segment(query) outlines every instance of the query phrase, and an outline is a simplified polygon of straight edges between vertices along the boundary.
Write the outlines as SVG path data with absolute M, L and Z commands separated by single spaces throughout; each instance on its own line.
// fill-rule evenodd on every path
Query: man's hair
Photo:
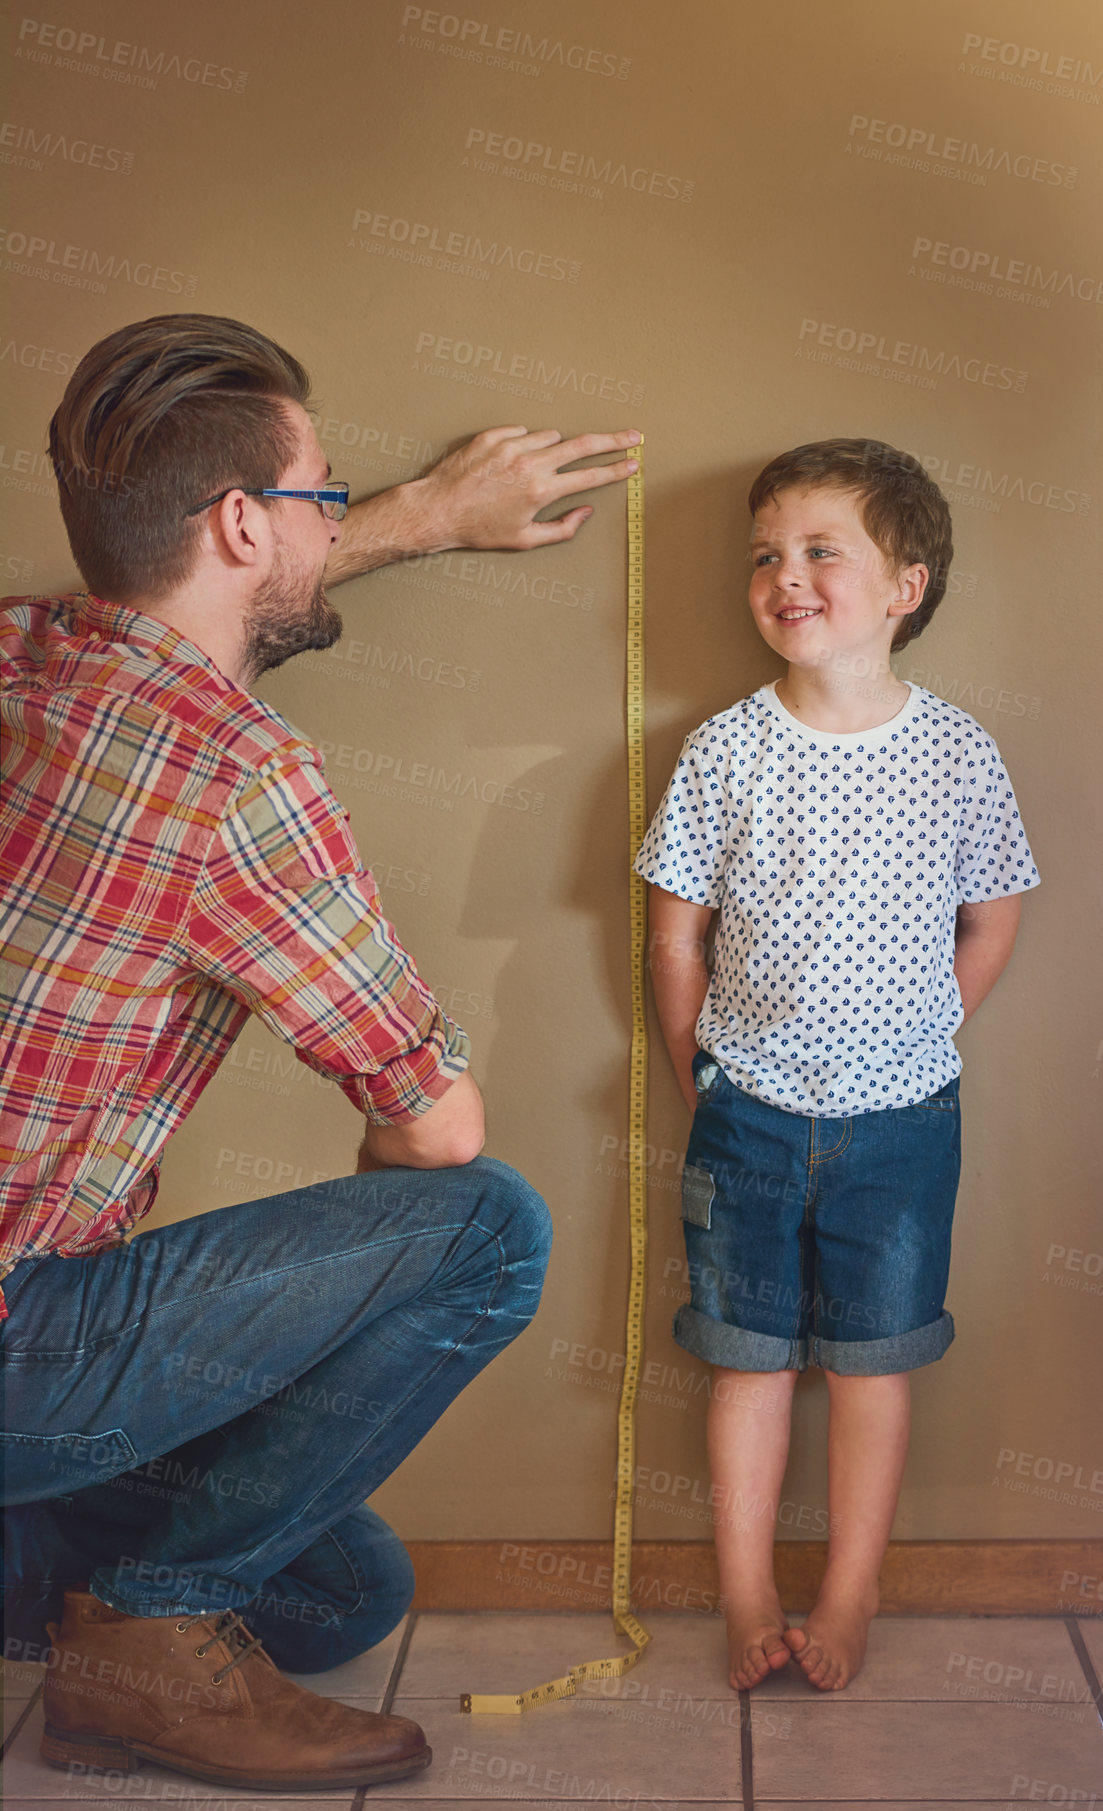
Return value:
M 953 553 L 951 517 L 945 498 L 916 457 L 876 440 L 841 438 L 808 443 L 779 455 L 763 468 L 752 484 L 748 499 L 752 516 L 783 489 L 832 488 L 855 496 L 864 529 L 896 573 L 915 562 L 927 566 L 929 577 L 919 608 L 901 619 L 892 639 L 891 652 L 897 652 L 921 634 L 945 593 Z
M 283 406 L 286 399 L 306 406 L 310 381 L 301 363 L 259 331 L 230 318 L 183 313 L 156 317 L 121 328 L 94 345 L 76 367 L 49 427 L 49 451 L 59 486 L 60 504 L 74 558 L 89 590 L 109 600 L 162 595 L 184 582 L 194 567 L 204 519 L 185 512 L 228 486 L 254 490 L 275 487 L 294 458 L 299 441 Z

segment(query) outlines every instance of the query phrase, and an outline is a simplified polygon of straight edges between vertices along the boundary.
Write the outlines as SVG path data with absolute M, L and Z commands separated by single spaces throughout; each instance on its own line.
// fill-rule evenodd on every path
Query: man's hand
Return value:
M 488 429 L 440 461 L 421 482 L 435 552 L 453 548 L 529 550 L 571 538 L 593 508 L 583 504 L 548 522 L 534 522 L 537 511 L 572 494 L 625 480 L 639 465 L 632 459 L 564 474 L 560 468 L 577 460 L 634 446 L 641 438 L 636 430 L 578 436 L 566 441 L 554 428 L 530 433 L 521 426 Z
M 413 1120 L 385 1125 L 367 1124 L 358 1157 L 357 1174 L 395 1166 L 432 1169 L 465 1165 L 479 1154 L 486 1139 L 482 1097 L 469 1071 L 465 1071 L 426 1112 Z
M 396 487 L 352 507 L 324 575 L 329 585 L 401 558 L 458 549 L 524 551 L 570 539 L 592 512 L 592 505 L 579 505 L 551 521 L 535 522 L 537 512 L 573 494 L 624 481 L 639 465 L 631 458 L 564 474 L 561 468 L 580 459 L 632 448 L 642 438 L 637 430 L 578 436 L 565 441 L 556 429 L 530 432 L 522 426 L 487 429 L 439 461 L 424 477 Z

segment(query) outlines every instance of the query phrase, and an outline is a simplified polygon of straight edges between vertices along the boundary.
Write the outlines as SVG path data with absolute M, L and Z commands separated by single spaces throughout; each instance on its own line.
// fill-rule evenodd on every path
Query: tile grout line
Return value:
M 417 1613 L 412 1612 L 408 1615 L 406 1627 L 387 1682 L 380 1708 L 380 1714 L 389 1714 L 395 1698 L 398 1684 L 418 1618 Z M 348 1811 L 363 1811 L 367 1793 L 377 1789 L 365 1784 L 356 1788 Z
M 750 1697 L 749 1690 L 739 1689 L 740 1722 L 741 1796 L 743 1811 L 754 1811 L 753 1762 Z
M 1088 1684 L 1098 1716 L 1103 1722 L 1103 1689 L 1077 1621 L 1073 1616 L 1066 1619 L 1066 1627 Z
M 386 1714 L 390 1713 L 397 1691 L 398 1685 L 418 1619 L 418 1613 L 410 1612 L 398 1652 L 395 1658 L 381 1705 L 381 1713 Z
M 0 1745 L 0 1760 L 2 1760 L 29 1717 L 30 1713 L 41 1698 L 43 1691 L 43 1686 L 41 1682 L 36 1688 L 34 1693 L 28 1701 L 24 1710 Z

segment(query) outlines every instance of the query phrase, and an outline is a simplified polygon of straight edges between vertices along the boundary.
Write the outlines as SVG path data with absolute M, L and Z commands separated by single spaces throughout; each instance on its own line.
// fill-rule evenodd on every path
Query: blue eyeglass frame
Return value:
M 343 482 L 320 489 L 246 489 L 236 486 L 227 487 L 222 493 L 207 499 L 185 512 L 185 518 L 192 516 L 220 502 L 235 489 L 242 488 L 245 495 L 306 500 L 317 503 L 328 520 L 342 521 L 347 514 L 349 486 Z

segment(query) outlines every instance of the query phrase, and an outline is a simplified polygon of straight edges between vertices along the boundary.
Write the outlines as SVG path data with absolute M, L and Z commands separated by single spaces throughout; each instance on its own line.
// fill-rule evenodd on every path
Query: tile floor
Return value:
M 322 1806 L 387 1811 L 417 1799 L 420 1811 L 478 1811 L 511 1800 L 556 1811 L 590 1803 L 613 1811 L 675 1811 L 679 1805 L 742 1806 L 774 1811 L 822 1806 L 834 1811 L 952 1811 L 953 1807 L 1053 1805 L 1103 1808 L 1103 1619 L 882 1617 L 874 1624 L 864 1670 L 844 1693 L 820 1694 L 792 1666 L 738 1697 L 726 1687 L 723 1627 L 715 1616 L 665 1614 L 651 1617 L 652 1645 L 638 1667 L 620 1679 L 594 1682 L 577 1697 L 519 1717 L 462 1715 L 460 1691 L 508 1691 L 539 1683 L 578 1661 L 618 1651 L 607 1615 L 504 1612 L 415 1616 L 361 1660 L 301 1683 L 350 1703 L 407 1714 L 424 1725 L 435 1753 L 433 1767 L 409 1782 L 368 1792 L 263 1796 L 212 1788 L 146 1764 L 138 1774 L 72 1778 L 40 1760 L 41 1668 L 10 1669 L 5 1677 L 3 1790 L 8 1811 L 48 1811 L 77 1799 L 120 1808 L 158 1799 L 194 1811 Z

